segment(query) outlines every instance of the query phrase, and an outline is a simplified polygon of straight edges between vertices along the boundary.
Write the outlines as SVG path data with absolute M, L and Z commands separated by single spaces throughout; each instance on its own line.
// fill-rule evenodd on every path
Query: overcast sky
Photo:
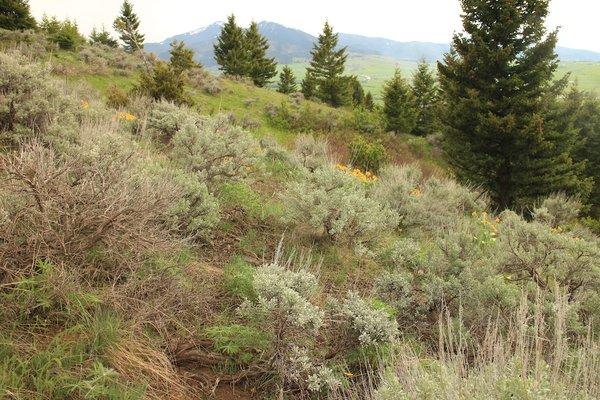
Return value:
M 276 22 L 314 34 L 319 32 L 325 19 L 329 20 L 337 31 L 372 36 L 383 37 L 400 41 L 414 41 L 449 42 L 453 32 L 460 29 L 459 0 L 371 0 L 367 1 L 331 0 L 305 0 L 301 1 L 267 0 L 132 0 L 136 11 L 141 19 L 141 29 L 146 35 L 147 41 L 161 41 L 167 37 L 193 30 L 219 20 L 224 20 L 228 14 L 235 13 L 241 24 L 247 24 L 251 20 Z M 561 27 L 559 44 L 563 46 L 600 51 L 600 0 L 551 0 L 551 13 L 547 23 L 549 28 Z M 32 11 L 37 18 L 45 14 L 76 19 L 84 33 L 89 33 L 94 26 L 112 28 L 112 23 L 119 10 L 122 0 L 30 0 Z

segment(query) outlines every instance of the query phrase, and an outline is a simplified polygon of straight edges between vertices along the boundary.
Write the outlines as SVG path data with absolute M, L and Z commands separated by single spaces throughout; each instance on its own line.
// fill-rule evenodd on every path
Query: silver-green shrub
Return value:
M 294 345 L 291 350 L 290 355 L 285 365 L 288 370 L 285 375 L 290 382 L 302 389 L 305 388 L 312 392 L 317 392 L 338 387 L 340 383 L 331 369 L 314 361 L 314 357 L 311 357 L 307 349 Z
M 376 309 L 370 304 L 354 292 L 349 292 L 342 306 L 341 312 L 348 320 L 351 328 L 355 335 L 358 342 L 363 346 L 385 344 L 393 342 L 397 336 L 398 330 L 398 326 L 395 320 L 390 317 L 390 315 L 383 310 Z
M 367 185 L 343 171 L 328 166 L 319 168 L 312 173 L 305 174 L 299 180 L 289 183 L 286 190 L 282 196 L 287 208 L 286 220 L 295 224 L 307 224 L 322 234 L 327 235 L 334 240 L 345 241 L 356 244 L 368 244 L 376 239 L 386 232 L 395 228 L 398 223 L 397 213 L 382 205 L 368 195 Z
M 173 140 L 172 158 L 183 169 L 196 175 L 199 180 L 206 182 L 210 189 L 216 184 L 225 181 L 239 180 L 245 178 L 255 165 L 260 153 L 260 147 L 254 138 L 246 131 L 239 127 L 232 125 L 224 114 L 219 116 L 201 118 L 196 124 L 189 123 L 185 125 L 174 135 Z
M 329 164 L 328 143 L 324 141 L 316 139 L 313 135 L 303 134 L 296 138 L 294 149 L 294 160 L 300 165 L 312 172 L 319 167 Z
M 254 276 L 253 286 L 257 296 L 256 301 L 248 300 L 243 303 L 240 309 L 243 313 L 254 312 L 265 317 L 265 321 L 281 326 L 287 326 L 309 332 L 315 332 L 322 326 L 324 313 L 315 305 L 311 301 L 318 288 L 318 282 L 314 275 L 303 270 L 293 271 L 277 263 L 271 263 L 258 268 Z
M 89 67 L 92 73 L 97 74 L 106 74 L 110 72 L 109 69 L 115 70 L 122 75 L 131 75 L 144 66 L 144 61 L 142 57 L 139 53 L 128 53 L 119 48 L 115 48 L 99 43 L 84 45 L 79 52 L 80 56 Z
M 26 139 L 37 138 L 43 142 L 61 145 L 75 141 L 78 122 L 84 111 L 81 100 L 71 95 L 52 77 L 48 65 L 31 64 L 17 54 L 0 53 L 0 133 L 2 140 L 9 143 L 16 144 Z
M 182 237 L 194 240 L 205 240 L 211 237 L 212 231 L 220 220 L 219 205 L 217 200 L 209 191 L 206 185 L 183 171 L 175 169 L 164 169 L 152 175 L 158 178 L 157 186 L 170 186 L 169 190 L 173 194 L 173 201 L 165 211 L 164 219 L 168 229 Z
M 195 125 L 200 118 L 197 113 L 185 106 L 179 106 L 174 103 L 165 100 L 161 100 L 153 104 L 146 121 L 146 130 L 152 137 L 164 142 L 169 142 L 176 133 L 186 125 Z
M 420 170 L 417 165 L 405 165 L 401 166 L 393 165 L 382 169 L 377 183 L 373 189 L 373 197 L 394 210 L 402 217 L 402 225 L 407 228 L 422 228 L 433 231 L 442 226 L 453 225 L 459 216 L 485 210 L 487 205 L 485 196 L 459 184 L 452 180 L 433 177 L 424 179 Z
M 570 222 L 577 218 L 582 207 L 581 202 L 575 198 L 571 198 L 563 194 L 556 194 L 549 197 L 542 202 L 539 207 L 535 208 L 533 212 L 533 218 L 537 221 L 551 226 L 555 228 Z
M 514 212 L 506 211 L 500 215 L 499 233 L 500 243 L 503 249 L 499 263 L 501 271 L 514 280 L 521 281 L 532 281 L 541 289 L 553 289 L 554 284 L 566 288 L 572 296 L 593 292 L 600 289 L 600 250 L 598 238 L 593 236 L 584 237 L 577 232 L 568 232 L 536 222 L 528 222 Z

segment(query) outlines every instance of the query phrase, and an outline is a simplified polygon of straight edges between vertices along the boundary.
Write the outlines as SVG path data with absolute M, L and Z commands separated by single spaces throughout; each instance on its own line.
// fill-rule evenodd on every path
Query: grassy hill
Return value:
M 579 204 L 558 195 L 542 203 L 529 221 L 513 212 L 493 209 L 482 191 L 457 184 L 444 170 L 435 139 L 373 132 L 354 113 L 216 76 L 201 69 L 190 70 L 185 89 L 192 104 L 173 104 L 134 90 L 144 63 L 139 56 L 100 46 L 83 46 L 73 51 L 56 51 L 41 34 L 15 33 L 0 41 L 0 399 L 321 399 L 325 400 L 472 399 L 597 399 L 600 395 L 599 293 L 600 283 L 600 242 L 572 212 Z M 379 140 L 388 156 L 380 165 L 360 163 L 380 151 Z

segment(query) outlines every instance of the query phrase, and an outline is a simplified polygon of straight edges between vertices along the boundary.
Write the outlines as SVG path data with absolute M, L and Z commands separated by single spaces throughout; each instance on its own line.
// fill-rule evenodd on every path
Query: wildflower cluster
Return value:
M 117 112 L 114 118 L 116 120 L 121 121 L 132 122 L 137 120 L 137 117 L 131 113 L 119 111 L 120 112 Z
M 480 213 L 475 211 L 471 214 L 476 220 L 478 225 L 481 229 L 479 234 L 474 237 L 477 242 L 483 245 L 489 244 L 494 242 L 497 240 L 498 230 L 498 224 L 501 222 L 499 217 L 493 218 L 487 214 L 489 213 L 484 211 Z
M 344 164 L 339 163 L 335 165 L 337 169 L 344 172 L 353 177 L 357 179 L 361 182 L 366 183 L 374 182 L 378 180 L 378 177 L 370 171 L 363 172 L 363 171 L 357 168 L 352 168 Z

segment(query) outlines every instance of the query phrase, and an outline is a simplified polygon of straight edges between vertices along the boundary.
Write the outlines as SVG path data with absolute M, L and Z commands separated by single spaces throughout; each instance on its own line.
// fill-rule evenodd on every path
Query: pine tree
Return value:
M 232 13 L 228 18 L 221 31 L 214 48 L 215 60 L 219 64 L 219 68 L 224 74 L 232 76 L 246 76 L 248 67 L 247 52 L 245 46 L 245 37 L 243 29 L 236 24 L 235 17 Z
M 585 162 L 584 175 L 592 181 L 591 191 L 588 201 L 590 208 L 589 215 L 600 219 L 600 100 L 593 94 L 580 91 L 577 87 L 573 87 L 566 97 L 566 106 L 568 115 L 574 112 L 575 117 L 574 121 L 574 125 L 578 132 L 578 136 L 577 145 L 574 154 L 575 161 Z
M 375 107 L 373 97 L 370 91 L 366 93 L 364 100 L 364 107 L 370 111 L 373 111 Z
M 124 47 L 127 52 L 131 53 L 142 50 L 144 45 L 145 36 L 139 32 L 139 28 L 140 22 L 137 15 L 133 11 L 133 5 L 127 0 L 122 3 L 120 14 L 115 20 L 113 25 L 116 31 L 119 33 L 121 41 L 124 43 Z
M 85 38 L 79 33 L 77 22 L 67 19 L 61 21 L 54 17 L 49 17 L 44 15 L 40 24 L 40 28 L 46 33 L 49 40 L 59 45 L 60 48 L 66 50 L 73 50 L 81 43 L 85 42 Z
M 427 64 L 424 60 L 419 63 L 417 70 L 413 76 L 412 91 L 415 99 L 415 103 L 417 114 L 415 127 L 412 133 L 416 135 L 426 135 L 436 132 L 439 128 L 439 121 L 438 116 L 439 110 L 438 106 L 439 102 L 439 95 L 435 77 Z
M 279 80 L 277 91 L 281 93 L 288 94 L 293 93 L 297 91 L 297 86 L 295 77 L 290 67 L 286 65 L 284 66 L 280 75 L 280 82 Z
M 194 60 L 194 52 L 192 49 L 186 48 L 183 41 L 174 41 L 171 43 L 170 56 L 170 64 L 174 71 L 181 73 L 190 70 L 194 68 L 200 67 L 200 64 Z
M 352 103 L 354 107 L 359 107 L 364 105 L 365 92 L 361 84 L 356 76 L 350 76 L 350 88 L 352 96 Z
M 312 99 L 316 97 L 317 87 L 317 82 L 314 76 L 310 70 L 307 70 L 306 74 L 304 78 L 301 83 L 301 91 L 306 99 Z
M 36 26 L 36 22 L 30 12 L 29 2 L 26 0 L 0 0 L 0 28 L 8 30 L 19 30 L 34 29 Z
M 253 22 L 245 32 L 245 48 L 248 53 L 247 58 L 248 65 L 246 69 L 248 75 L 253 81 L 256 86 L 260 87 L 264 87 L 271 79 L 277 75 L 277 64 L 274 59 L 267 57 L 267 52 L 269 48 L 268 40 L 260 34 L 257 23 Z
M 494 202 L 501 208 L 525 209 L 539 198 L 558 191 L 574 194 L 583 189 L 578 174 L 582 167 L 573 162 L 571 155 L 576 134 L 568 118 L 557 111 L 556 103 L 565 85 L 565 79 L 552 83 L 559 62 L 554 52 L 557 39 L 557 30 L 547 34 L 544 23 L 548 13 L 548 0 L 516 0 L 510 1 L 462 0 L 464 33 L 456 34 L 453 39 L 452 50 L 438 66 L 440 81 L 446 103 L 444 147 L 450 164 L 461 181 L 480 186 L 488 191 Z
M 402 76 L 400 70 L 396 69 L 393 77 L 385 84 L 383 93 L 384 105 L 383 109 L 386 123 L 386 130 L 398 133 L 410 133 L 414 128 L 416 121 L 416 110 L 414 102 L 414 98 L 410 87 L 406 81 Z
M 101 31 L 99 31 L 94 27 L 90 35 L 90 43 L 95 44 L 102 44 L 114 48 L 118 47 L 118 41 L 111 36 L 109 32 L 103 27 Z
M 348 104 L 351 100 L 351 94 L 349 91 L 348 79 L 343 76 L 347 56 L 345 47 L 340 49 L 336 49 L 338 42 L 338 35 L 334 33 L 332 27 L 326 21 L 323 31 L 318 37 L 318 41 L 314 46 L 311 52 L 312 59 L 307 70 L 315 80 L 317 88 L 315 95 L 321 100 L 326 103 L 336 107 Z

